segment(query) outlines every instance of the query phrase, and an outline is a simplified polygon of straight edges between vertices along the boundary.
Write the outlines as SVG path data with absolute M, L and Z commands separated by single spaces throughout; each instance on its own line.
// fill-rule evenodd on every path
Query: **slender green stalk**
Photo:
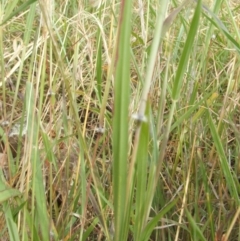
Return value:
M 139 110 L 136 117 L 136 121 L 138 122 L 138 126 L 135 135 L 133 150 L 129 173 L 128 182 L 127 200 L 132 200 L 132 191 L 134 187 L 135 165 L 137 165 L 137 180 L 136 221 L 137 219 L 135 228 L 134 233 L 136 239 L 140 239 L 144 226 L 145 226 L 149 210 L 150 210 L 150 205 L 151 199 L 146 206 L 145 198 L 141 197 L 146 190 L 147 180 L 147 172 L 148 156 L 148 137 L 147 139 L 149 126 L 144 122 L 149 122 L 149 116 L 145 114 L 148 96 L 151 85 L 155 62 L 157 56 L 162 35 L 161 35 L 166 11 L 167 9 L 168 1 L 164 1 L 163 4 L 159 9 L 157 22 L 156 26 L 156 30 L 151 48 L 151 51 L 148 64 L 142 95 L 141 97 Z M 127 211 L 130 212 L 130 210 Z
M 36 215 L 38 222 L 36 222 L 36 225 L 39 226 L 44 240 L 49 240 L 50 230 L 50 226 L 47 211 L 43 178 L 42 168 L 42 164 L 39 157 L 40 157 L 39 151 L 37 147 L 38 136 L 39 132 L 39 117 L 37 113 L 35 113 L 35 101 L 34 96 L 35 92 L 32 84 L 27 82 L 26 99 L 26 117 L 29 143 L 29 147 L 36 147 L 34 148 L 29 148 L 28 152 L 29 154 L 29 162 L 32 166 L 33 178 L 32 191 L 33 189 L 32 204 L 34 212 L 32 213 L 34 221 L 34 216 Z M 31 232 L 33 235 L 33 229 L 38 227 L 34 227 L 34 222 L 31 228 Z M 36 207 L 35 204 L 35 199 L 36 201 Z
M 129 144 L 128 132 L 129 112 L 130 90 L 130 68 L 129 70 L 130 62 L 130 46 L 129 48 L 130 39 L 131 23 L 132 1 L 121 1 L 121 5 L 119 19 L 117 42 L 116 59 L 114 60 L 116 65 L 116 71 L 114 89 L 114 95 L 115 99 L 114 104 L 113 129 L 113 181 L 114 203 L 114 224 L 115 228 L 114 241 L 127 240 L 129 227 L 129 213 L 125 210 L 129 210 L 130 200 L 126 197 L 134 190 L 127 190 L 127 174 L 128 160 Z
M 237 205 L 240 205 L 240 201 L 238 195 L 239 185 L 240 184 L 235 182 L 229 166 L 228 161 L 224 152 L 223 145 L 222 147 L 221 139 L 218 133 L 217 134 L 217 129 L 214 123 L 211 115 L 209 111 L 208 115 L 209 125 L 216 149 L 217 149 L 220 160 L 221 168 L 224 175 L 226 179 L 227 185 L 230 193 Z

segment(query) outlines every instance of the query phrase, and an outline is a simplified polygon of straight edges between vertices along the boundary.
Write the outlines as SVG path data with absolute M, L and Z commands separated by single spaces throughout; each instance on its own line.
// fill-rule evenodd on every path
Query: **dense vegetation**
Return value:
M 215 241 L 240 240 L 240 202 L 239 198 L 240 158 L 240 62 L 240 4 L 234 0 L 222 0 L 202 1 L 186 0 L 182 2 L 171 0 L 86 1 L 14 0 L 2 0 L 0 4 L 0 202 L 0 240 L 111 240 L 118 241 L 131 240 L 140 241 L 155 240 L 170 241 L 211 240 Z

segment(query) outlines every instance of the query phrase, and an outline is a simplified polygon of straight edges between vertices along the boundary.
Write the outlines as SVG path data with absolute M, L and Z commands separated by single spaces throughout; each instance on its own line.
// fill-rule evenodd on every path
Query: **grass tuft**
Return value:
M 196 240 L 240 240 L 239 218 L 240 168 L 239 162 L 240 142 L 239 81 L 240 77 L 239 64 L 239 33 L 240 19 L 238 1 L 211 0 L 207 1 L 187 0 L 139 1 L 74 1 L 33 1 L 5 0 L 0 3 L 0 205 L 0 240 L 84 240 L 141 240 L 185 241 Z

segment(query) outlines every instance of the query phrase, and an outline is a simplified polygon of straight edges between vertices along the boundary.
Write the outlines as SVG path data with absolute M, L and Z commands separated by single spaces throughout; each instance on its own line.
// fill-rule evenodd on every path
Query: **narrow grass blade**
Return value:
M 173 208 L 178 200 L 177 198 L 176 198 L 171 201 L 164 207 L 162 209 L 153 219 L 151 219 L 144 229 L 144 231 L 141 236 L 139 240 L 143 241 L 148 240 L 149 240 L 151 234 L 154 229 L 161 218 L 168 212 Z
M 129 172 L 128 187 L 129 191 L 134 188 L 133 179 L 135 176 L 135 165 L 137 165 L 137 180 L 136 185 L 140 187 L 137 192 L 136 207 L 137 209 L 136 214 L 137 212 L 136 219 L 137 217 L 136 225 L 134 229 L 134 234 L 136 239 L 140 238 L 143 228 L 146 224 L 155 188 L 154 185 L 151 186 L 148 184 L 153 182 L 153 176 L 149 177 L 150 181 L 145 178 L 155 172 L 155 164 L 154 160 L 150 168 L 148 166 L 148 146 L 149 126 L 150 120 L 145 115 L 145 114 L 149 115 L 150 110 L 146 110 L 148 97 L 152 81 L 155 63 L 159 48 L 159 45 L 161 41 L 164 18 L 167 10 L 168 1 L 164 1 L 162 6 L 158 10 L 158 16 L 156 26 L 156 30 L 154 36 L 146 74 L 139 110 L 136 116 L 137 121 L 139 121 L 135 135 L 133 150 L 132 159 Z M 146 197 L 143 193 L 145 192 L 143 191 L 151 193 Z M 144 123 L 147 121 L 149 123 Z
M 4 25 L 5 23 L 18 14 L 26 9 L 32 4 L 38 0 L 30 0 L 24 3 L 14 11 L 8 16 L 6 16 L 3 20 L 1 24 L 0 22 L 0 26 Z
M 102 66 L 103 68 L 102 63 L 102 41 L 100 31 L 98 31 L 98 47 L 97 56 L 96 71 L 97 87 L 97 95 L 99 100 L 101 101 L 102 97 Z
M 36 202 L 36 208 L 33 213 L 38 216 L 38 221 L 37 225 L 39 225 L 43 239 L 47 241 L 49 238 L 50 230 L 46 201 L 45 194 L 43 177 L 42 170 L 42 164 L 40 159 L 40 155 L 39 151 L 37 147 L 39 132 L 39 119 L 37 114 L 35 111 L 35 107 L 34 88 L 32 83 L 27 82 L 26 91 L 26 104 L 27 124 L 29 144 L 29 149 L 28 149 L 30 161 L 32 166 L 33 177 L 32 182 L 32 187 L 33 195 L 32 197 L 33 201 L 32 203 Z M 35 228 L 32 226 L 32 230 Z M 31 206 L 34 208 L 34 205 Z
M 196 240 L 207 241 L 207 238 L 206 240 L 201 230 L 197 225 L 194 219 L 188 211 L 189 210 L 185 210 L 185 211 L 187 215 L 188 221 L 189 219 L 189 224 L 193 231 L 193 232 L 197 233 L 195 234 L 198 239 Z
M 164 37 L 166 33 L 169 29 L 172 24 L 181 10 L 188 4 L 190 3 L 190 0 L 185 0 L 181 5 L 172 11 L 164 21 L 161 35 L 162 39 Z
M 0 203 L 4 202 L 9 199 L 16 196 L 20 196 L 21 194 L 18 190 L 14 189 L 10 189 L 12 188 L 8 189 L 2 190 L 0 192 Z
M 115 100 L 114 101 L 113 133 L 113 182 L 114 202 L 115 232 L 114 241 L 122 241 L 126 240 L 128 231 L 128 220 L 125 219 L 125 213 L 127 205 L 126 201 L 127 179 L 128 151 L 128 121 L 129 116 L 128 111 L 129 105 L 130 83 L 130 44 L 131 18 L 132 0 L 127 1 L 121 1 L 121 6 L 119 20 L 117 43 L 117 50 L 115 64 L 116 62 L 116 71 L 114 91 Z
M 184 79 L 183 77 L 187 66 L 194 42 L 194 40 L 196 36 L 199 24 L 201 13 L 201 0 L 199 0 L 197 5 L 188 34 L 184 47 L 179 63 L 175 78 L 173 85 L 172 96 L 173 100 L 178 100 L 179 97 L 181 92 L 181 89 Z
M 18 233 L 17 225 L 14 221 L 14 219 L 10 208 L 8 204 L 4 203 L 3 206 L 3 212 L 4 212 L 7 225 L 8 229 L 8 233 L 9 235 L 10 241 L 20 241 L 20 239 Z
M 237 205 L 240 205 L 240 201 L 237 189 L 236 184 L 234 181 L 233 176 L 230 169 L 227 158 L 224 151 L 221 140 L 220 136 L 218 134 L 217 129 L 214 123 L 211 115 L 209 111 L 208 112 L 208 117 L 209 127 L 211 132 L 215 147 L 216 147 L 217 153 L 219 157 L 222 170 L 226 179 L 227 185 L 231 194 L 231 195 L 234 199 Z
M 197 5 L 195 11 L 191 24 L 188 34 L 180 60 L 173 84 L 172 94 L 172 98 L 173 102 L 169 112 L 167 125 L 166 128 L 165 134 L 164 134 L 160 149 L 160 153 L 159 158 L 156 175 L 160 172 L 162 165 L 163 160 L 165 155 L 165 151 L 171 128 L 173 118 L 176 107 L 179 97 L 181 93 L 181 88 L 183 84 L 184 79 L 184 75 L 190 58 L 192 47 L 194 43 L 195 36 L 196 36 L 199 24 L 201 13 L 201 0 L 199 0 Z M 156 178 L 157 180 L 157 175 Z
M 95 219 L 94 219 L 90 226 L 86 229 L 81 240 L 82 241 L 84 241 L 88 240 L 90 235 L 93 231 L 98 222 L 99 222 L 97 218 Z
M 47 135 L 44 131 L 44 129 L 41 133 L 41 134 L 43 141 L 44 146 L 46 151 L 46 156 L 49 162 L 53 163 L 53 164 L 55 168 L 57 167 L 53 151 L 52 150 L 53 146 L 49 140 Z
M 240 52 L 240 45 L 238 41 L 233 38 L 225 26 L 215 15 L 215 14 L 210 11 L 211 15 L 215 17 L 212 18 L 208 17 L 205 13 L 205 16 L 209 21 L 210 22 L 217 28 L 221 30 L 222 32 L 226 37 L 233 45 L 236 50 L 237 50 L 239 54 Z
M 146 101 L 148 98 L 149 91 L 152 83 L 152 78 L 154 70 L 156 58 L 158 53 L 159 47 L 161 41 L 163 28 L 164 19 L 167 9 L 168 1 L 163 1 L 163 5 L 159 8 L 158 13 L 157 24 L 156 22 L 155 32 L 151 48 L 151 52 L 149 58 L 148 64 L 146 72 L 145 81 L 142 93 L 140 106 L 139 109 L 138 114 L 139 118 L 143 118 L 145 113 L 146 105 Z
M 139 241 L 142 233 L 142 230 L 145 225 L 145 221 L 147 212 L 148 210 L 148 205 L 146 205 L 146 200 L 145 196 L 147 185 L 148 175 L 147 170 L 148 172 L 148 166 L 149 160 L 148 162 L 149 134 L 150 126 L 149 128 L 149 122 L 142 122 L 141 127 L 139 139 L 139 143 L 137 152 L 136 175 L 136 213 L 134 229 L 134 239 Z M 146 113 L 147 119 L 149 119 L 149 114 Z M 149 108 L 147 108 L 147 109 L 149 113 Z

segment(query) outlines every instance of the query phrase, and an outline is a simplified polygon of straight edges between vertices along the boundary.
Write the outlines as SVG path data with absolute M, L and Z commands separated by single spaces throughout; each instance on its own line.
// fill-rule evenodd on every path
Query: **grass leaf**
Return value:
M 114 194 L 115 232 L 114 239 L 115 241 L 126 240 L 128 233 L 128 224 L 129 220 L 127 220 L 125 212 L 129 203 L 126 203 L 127 177 L 128 155 L 129 150 L 128 139 L 129 108 L 130 86 L 130 70 L 129 68 L 130 64 L 129 59 L 130 61 L 130 38 L 131 24 L 130 24 L 132 5 L 130 0 L 128 1 L 121 1 L 121 5 L 119 19 L 117 42 L 117 50 L 115 62 L 116 64 L 116 69 L 114 89 L 114 105 L 113 128 L 113 190 Z
M 29 1 L 25 2 L 14 11 L 8 16 L 6 16 L 0 24 L 1 27 L 3 25 L 10 20 L 18 14 L 26 9 L 32 4 L 38 0 L 27 0 Z
M 209 128 L 210 128 L 214 143 L 215 146 L 217 150 L 217 154 L 219 155 L 219 158 L 222 170 L 226 179 L 227 185 L 231 195 L 237 203 L 238 206 L 240 203 L 239 197 L 237 189 L 236 184 L 234 181 L 225 153 L 222 145 L 220 136 L 218 134 L 217 129 L 211 116 L 210 112 L 208 110 L 208 114 Z M 238 186 L 240 185 L 238 184 L 237 184 Z
M 178 67 L 173 85 L 172 95 L 173 101 L 178 100 L 179 97 L 181 92 L 180 90 L 183 83 L 184 78 L 183 77 L 187 66 L 194 42 L 194 40 L 196 36 L 199 24 L 199 22 L 201 14 L 201 0 L 199 0 L 197 6 L 191 24 L 186 41 L 184 47 L 183 51 L 180 58 Z
M 18 190 L 14 189 L 10 189 L 12 188 L 8 189 L 2 190 L 0 192 L 0 203 L 4 202 L 11 198 L 16 196 L 20 196 L 21 194 Z

